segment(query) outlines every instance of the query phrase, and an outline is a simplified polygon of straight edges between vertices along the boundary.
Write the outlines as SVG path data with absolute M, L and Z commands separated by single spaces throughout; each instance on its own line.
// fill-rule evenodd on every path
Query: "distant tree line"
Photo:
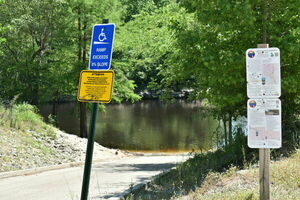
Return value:
M 157 93 L 164 99 L 168 99 L 172 93 L 186 89 L 192 91 L 189 100 L 200 100 L 208 105 L 214 116 L 222 121 L 225 130 L 221 140 L 226 144 L 231 144 L 237 132 L 233 128 L 232 123 L 237 117 L 246 115 L 245 51 L 249 48 L 255 48 L 258 43 L 268 42 L 271 46 L 280 48 L 281 52 L 282 77 L 283 133 L 285 141 L 299 141 L 299 123 L 300 61 L 299 57 L 300 43 L 300 1 L 296 0 L 255 0 L 251 1 L 241 0 L 234 1 L 174 0 L 0 0 L 0 98 L 10 99 L 19 94 L 19 100 L 35 104 L 45 101 L 57 102 L 61 97 L 67 95 L 76 96 L 79 72 L 87 67 L 91 32 L 93 24 L 100 23 L 104 17 L 117 25 L 114 49 L 112 68 L 117 73 L 114 91 L 114 102 L 128 101 L 133 102 L 139 100 L 138 93 L 144 91 Z M 80 104 L 82 121 L 85 122 L 86 104 Z

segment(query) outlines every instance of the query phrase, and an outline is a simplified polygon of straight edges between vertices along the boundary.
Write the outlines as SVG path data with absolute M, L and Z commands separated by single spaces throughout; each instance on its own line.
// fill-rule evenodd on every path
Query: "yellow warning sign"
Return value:
M 107 103 L 111 102 L 114 77 L 114 72 L 111 70 L 83 70 L 80 75 L 80 77 L 79 88 L 77 97 L 78 101 L 85 102 L 94 102 Z

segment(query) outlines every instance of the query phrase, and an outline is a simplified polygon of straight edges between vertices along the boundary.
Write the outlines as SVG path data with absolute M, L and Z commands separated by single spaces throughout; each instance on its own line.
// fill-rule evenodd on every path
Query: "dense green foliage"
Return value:
M 160 87 L 159 85 L 162 79 L 165 75 L 161 73 L 162 69 L 167 67 L 166 61 L 169 54 L 176 50 L 173 48 L 174 40 L 172 30 L 170 30 L 168 25 L 171 20 L 185 14 L 183 10 L 176 3 L 170 3 L 169 5 L 148 12 L 142 11 L 137 15 L 134 21 L 131 21 L 121 28 L 118 42 L 116 46 L 116 52 L 119 53 L 118 61 L 117 65 L 122 67 L 127 70 L 127 76 L 133 79 L 138 86 L 139 91 L 144 90 L 153 90 L 164 89 L 164 87 Z
M 103 18 L 108 18 L 113 22 L 119 24 L 122 10 L 119 11 L 121 4 L 117 1 L 109 1 L 53 0 L 26 0 L 28 1 L 19 0 L 15 1 L 7 0 L 0 7 L 0 23 L 6 29 L 1 34 L 0 60 L 1 60 L 0 67 L 1 71 L 0 78 L 1 82 L 0 87 L 0 96 L 4 99 L 12 99 L 14 96 L 19 95 L 19 99 L 35 103 L 52 100 L 52 98 L 57 98 L 64 95 L 76 95 L 79 72 L 87 66 L 89 44 L 92 26 L 96 23 L 101 23 Z M 135 85 L 129 82 L 123 83 L 121 78 L 117 77 L 115 87 L 117 99 L 136 100 L 137 96 L 132 91 Z
M 112 68 L 116 73 L 116 80 L 114 90 L 114 102 L 129 101 L 133 102 L 141 99 L 137 94 L 149 93 L 158 94 L 162 98 L 168 98 L 180 91 L 190 91 L 190 100 L 200 100 L 209 105 L 214 114 L 218 119 L 222 119 L 225 130 L 225 144 L 232 142 L 234 137 L 232 122 L 238 116 L 245 116 L 246 89 L 245 70 L 245 51 L 249 48 L 254 48 L 259 43 L 265 42 L 280 48 L 282 57 L 282 93 L 284 128 L 284 137 L 290 137 L 299 138 L 298 130 L 299 100 L 300 85 L 298 81 L 300 74 L 299 64 L 300 36 L 300 19 L 299 14 L 300 2 L 296 0 L 283 1 L 263 0 L 212 1 L 194 0 L 64 0 L 2 0 L 0 6 L 0 98 L 9 100 L 17 95 L 20 101 L 26 101 L 34 103 L 46 101 L 54 101 L 65 96 L 76 96 L 79 72 L 87 68 L 90 37 L 93 24 L 101 23 L 103 18 L 109 18 L 111 23 L 117 24 Z
M 272 1 L 268 0 L 244 1 L 207 1 L 197 0 L 193 1 L 183 0 L 182 5 L 188 9 L 188 11 L 195 14 L 194 26 L 185 26 L 179 33 L 177 37 L 178 45 L 186 47 L 181 53 L 182 61 L 174 68 L 183 72 L 188 72 L 186 75 L 186 80 L 190 79 L 192 73 L 194 81 L 197 85 L 193 88 L 197 97 L 202 99 L 205 98 L 214 106 L 217 115 L 225 119 L 245 114 L 246 91 L 245 72 L 245 62 L 244 53 L 246 49 L 256 47 L 256 44 L 263 43 L 269 43 L 271 47 L 277 47 L 281 49 L 282 81 L 282 94 L 281 98 L 283 103 L 284 137 L 293 135 L 287 130 L 291 130 L 291 126 L 296 127 L 295 117 L 298 115 L 299 97 L 300 90 L 299 89 L 300 61 L 298 52 L 300 43 L 299 39 L 300 35 L 299 27 L 300 19 L 298 14 L 300 2 L 296 0 L 286 1 Z M 180 24 L 175 26 L 181 28 Z M 175 59 L 179 60 L 176 55 Z M 189 41 L 192 37 L 193 41 Z

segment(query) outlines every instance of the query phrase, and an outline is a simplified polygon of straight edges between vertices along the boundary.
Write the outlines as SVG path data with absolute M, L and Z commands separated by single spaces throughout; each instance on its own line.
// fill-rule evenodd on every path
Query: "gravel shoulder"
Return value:
M 0 127 L 0 172 L 4 172 L 28 169 L 32 169 L 42 167 L 58 165 L 66 163 L 84 162 L 87 142 L 87 139 L 78 137 L 78 136 L 65 133 L 62 131 L 53 127 L 48 127 L 43 131 L 54 132 L 51 134 L 45 134 L 41 131 L 25 130 L 27 131 L 8 128 Z M 132 154 L 115 149 L 106 148 L 95 142 L 94 145 L 94 149 L 93 160 L 111 160 L 129 156 Z

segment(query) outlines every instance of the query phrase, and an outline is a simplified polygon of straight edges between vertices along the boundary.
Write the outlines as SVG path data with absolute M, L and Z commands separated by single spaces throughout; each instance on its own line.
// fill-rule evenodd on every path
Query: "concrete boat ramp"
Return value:
M 116 160 L 99 162 L 93 164 L 91 175 L 89 194 L 89 199 L 105 199 L 112 200 L 119 199 L 130 192 L 133 187 L 138 187 L 148 182 L 158 175 L 173 168 L 177 164 L 182 162 L 189 158 L 189 154 L 143 154 L 121 158 Z M 5 200 L 79 200 L 80 198 L 83 170 L 83 165 L 80 166 L 60 169 L 50 170 L 38 173 L 34 173 L 30 175 L 21 175 L 1 178 L 1 172 L 0 175 L 0 199 Z

